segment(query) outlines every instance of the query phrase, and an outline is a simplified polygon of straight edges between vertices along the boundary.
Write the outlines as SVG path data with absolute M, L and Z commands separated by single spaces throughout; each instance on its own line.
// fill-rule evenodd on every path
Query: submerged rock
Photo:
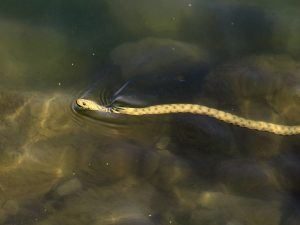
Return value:
M 282 188 L 291 192 L 291 193 L 295 193 L 296 197 L 300 190 L 300 156 L 298 151 L 299 147 L 300 146 L 294 146 L 293 148 L 289 149 L 284 153 L 274 158 L 273 162 L 274 166 L 277 171 L 279 175 L 279 182 Z
M 179 157 L 177 157 L 166 150 L 161 150 L 159 153 L 160 157 L 159 166 L 157 169 L 155 176 L 151 176 L 151 181 L 154 185 L 160 189 L 168 191 L 172 190 L 176 187 L 185 184 L 183 185 L 188 185 L 189 183 L 196 182 L 196 177 L 190 165 Z
M 5 220 L 10 216 L 14 216 L 18 213 L 19 209 L 19 205 L 17 201 L 10 199 L 8 200 L 4 200 L 6 201 L 1 202 L 0 215 L 0 223 L 3 224 L 4 224 Z M 1 201 L 1 197 L 0 199 Z
M 190 14 L 193 10 L 189 7 L 189 3 L 178 0 L 167 1 L 163 1 L 155 0 L 150 2 L 146 0 L 130 0 L 126 2 L 114 0 L 109 0 L 105 2 L 107 2 L 111 13 L 116 20 L 128 31 L 135 34 L 154 33 L 160 33 L 177 34 L 182 22 L 182 18 L 186 15 Z
M 198 42 L 207 47 L 218 60 L 228 60 L 228 58 L 237 58 L 245 55 L 278 47 L 278 39 L 274 38 L 273 33 L 274 32 L 273 28 L 277 21 L 275 15 L 269 11 L 272 4 L 267 4 L 263 6 L 257 2 L 252 2 L 252 4 L 246 4 L 240 1 L 196 1 L 192 3 L 192 13 L 188 16 L 185 17 L 181 25 L 179 35 L 186 39 Z
M 207 69 L 209 62 L 208 53 L 204 50 L 195 45 L 190 44 L 169 39 L 147 38 L 138 42 L 130 43 L 126 43 L 114 49 L 111 53 L 111 58 L 113 62 L 121 67 L 124 78 L 128 79 L 140 74 L 155 74 L 165 72 L 171 70 L 174 74 L 175 77 L 185 73 L 192 68 Z
M 69 195 L 78 191 L 81 190 L 82 186 L 82 185 L 78 178 L 73 178 L 73 179 L 66 181 L 60 185 L 58 186 L 56 191 L 59 196 L 62 196 Z
M 49 94 L 44 94 L 36 92 L 27 92 L 19 93 L 11 91 L 6 91 L 0 98 L 0 102 L 7 106 L 5 113 L 1 114 L 1 125 L 0 133 L 1 137 L 0 141 L 1 147 L 0 153 L 1 157 L 0 169 L 1 191 L 5 193 L 4 198 L 13 198 L 17 200 L 24 200 L 34 198 L 48 192 L 55 183 L 62 177 L 71 173 L 74 165 L 74 153 L 71 139 L 67 139 L 75 131 L 76 127 L 64 109 L 68 109 L 69 96 L 61 93 Z
M 87 166 L 83 167 L 79 175 L 82 175 L 82 179 L 89 183 L 99 184 L 115 182 L 126 178 L 132 176 L 144 178 L 150 177 L 155 174 L 159 167 L 160 156 L 156 152 L 146 148 L 137 145 L 119 141 L 115 141 L 115 143 L 109 143 L 102 145 L 98 144 L 98 150 L 91 150 L 91 155 L 87 157 L 87 161 L 83 164 L 87 164 Z M 90 146 L 91 148 L 95 148 L 95 146 Z
M 0 94 L 0 104 L 2 105 L 0 113 L 0 119 L 3 119 L 3 117 L 14 113 L 22 106 L 24 105 L 25 101 L 24 95 L 23 97 L 22 94 L 15 92 L 9 92 L 1 91 Z
M 96 225 L 101 224 L 105 225 L 140 224 L 150 225 L 152 220 L 151 216 L 153 212 L 151 204 L 153 199 L 157 194 L 153 188 L 146 183 L 142 184 L 131 178 L 129 178 L 111 185 L 95 186 L 86 190 L 79 195 L 69 198 L 62 204 L 63 208 L 58 208 L 50 215 L 39 222 L 40 225 L 49 224 L 56 224 L 60 221 L 64 221 L 64 224 L 68 225 L 81 224 L 92 224 Z
M 266 163 L 258 162 L 254 160 L 246 159 L 234 159 L 221 162 L 217 169 L 216 174 L 216 182 L 225 185 L 225 189 L 231 190 L 235 193 L 241 194 L 258 198 L 267 199 L 272 199 L 277 197 L 282 187 L 279 183 L 277 171 Z
M 280 204 L 278 201 L 264 201 L 253 198 L 248 198 L 237 196 L 233 194 L 210 191 L 199 191 L 195 192 L 186 190 L 177 190 L 176 192 L 180 199 L 178 200 L 194 203 L 187 206 L 190 213 L 190 219 L 189 223 L 194 225 L 199 224 L 231 224 L 254 225 L 278 225 L 281 217 Z
M 300 81 L 299 71 L 300 67 L 300 63 L 284 55 L 264 55 L 260 56 L 254 56 L 221 65 L 206 76 L 199 101 L 200 104 L 223 110 L 242 117 L 251 119 L 264 121 L 278 124 L 295 125 L 300 124 L 300 106 L 298 103 L 298 89 L 297 85 Z M 207 121 L 207 125 L 186 120 L 177 120 L 175 124 L 181 127 L 192 127 L 192 138 L 191 142 L 184 137 L 185 129 L 182 130 L 183 135 L 178 140 L 183 143 L 192 143 L 193 146 L 197 146 L 198 141 L 200 150 L 203 141 L 207 141 L 209 147 L 215 149 L 216 152 L 236 152 L 236 154 L 249 155 L 262 158 L 268 158 L 280 153 L 286 145 L 282 146 L 283 139 L 289 138 L 269 133 L 244 128 L 218 121 L 214 119 L 198 118 L 188 117 L 199 121 L 203 120 Z M 220 139 L 214 138 L 217 134 L 223 136 L 225 145 L 218 145 Z M 209 138 L 196 138 L 197 134 L 202 134 L 205 130 Z M 173 129 L 175 130 L 175 136 L 181 129 L 177 127 Z M 216 126 L 215 130 L 208 128 Z M 209 134 L 208 131 L 214 131 Z
M 0 28 L 2 32 L 0 39 L 0 49 L 1 47 L 0 60 L 1 88 L 7 87 L 25 89 L 29 87 L 34 88 L 42 87 L 46 89 L 50 87 L 54 88 L 63 83 L 68 83 L 81 76 L 86 73 L 86 68 L 83 56 L 80 56 L 81 66 L 76 68 L 72 67 L 72 62 L 74 58 L 78 58 L 70 47 L 68 41 L 64 35 L 56 30 L 47 26 L 33 26 L 31 24 L 15 19 L 10 20 L 2 18 L 0 22 Z
M 297 61 L 285 55 L 263 55 L 259 56 L 252 56 L 238 61 L 226 63 L 220 66 L 207 76 L 203 93 L 206 97 L 213 97 L 218 105 L 227 109 L 234 106 L 236 112 L 240 112 L 255 119 L 266 119 L 271 118 L 271 122 L 284 122 L 296 124 L 300 122 L 299 114 L 300 110 L 299 101 L 299 90 L 298 83 L 300 83 L 300 62 Z

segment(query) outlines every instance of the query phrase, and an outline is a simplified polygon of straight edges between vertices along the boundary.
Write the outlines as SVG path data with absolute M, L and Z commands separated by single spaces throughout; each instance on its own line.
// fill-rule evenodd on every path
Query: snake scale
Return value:
M 243 118 L 230 113 L 219 110 L 205 106 L 201 105 L 193 104 L 168 104 L 156 105 L 145 107 L 140 108 L 124 107 L 108 107 L 102 106 L 93 101 L 81 98 L 76 100 L 77 105 L 81 108 L 85 110 L 96 111 L 110 113 L 123 114 L 135 116 L 152 115 L 163 114 L 186 113 L 197 114 L 209 116 L 221 121 L 239 126 L 260 131 L 264 131 L 280 135 L 293 135 L 300 134 L 300 126 L 290 126 L 271 123 L 269 122 L 259 121 Z

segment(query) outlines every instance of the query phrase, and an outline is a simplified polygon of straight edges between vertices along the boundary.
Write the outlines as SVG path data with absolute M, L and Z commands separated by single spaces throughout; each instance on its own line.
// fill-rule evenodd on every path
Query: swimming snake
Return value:
M 260 131 L 264 131 L 280 135 L 293 135 L 300 134 L 300 126 L 292 126 L 276 124 L 268 122 L 260 121 L 253 120 L 240 117 L 233 114 L 212 108 L 206 106 L 195 104 L 168 104 L 154 105 L 146 107 L 139 108 L 127 107 L 107 107 L 100 105 L 93 101 L 81 98 L 76 100 L 76 104 L 81 108 L 85 110 L 96 111 L 108 113 L 123 114 L 135 116 L 152 115 L 163 114 L 186 113 L 196 114 L 209 116 L 221 121 L 239 126 Z

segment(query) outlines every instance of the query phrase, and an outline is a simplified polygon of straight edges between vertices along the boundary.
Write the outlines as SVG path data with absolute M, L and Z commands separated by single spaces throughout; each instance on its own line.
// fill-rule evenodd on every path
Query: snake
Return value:
M 259 121 L 245 118 L 223 111 L 213 108 L 208 107 L 203 105 L 195 104 L 169 104 L 153 105 L 145 107 L 140 107 L 136 108 L 132 107 L 124 107 L 120 106 L 116 107 L 99 105 L 97 102 L 82 98 L 76 99 L 76 104 L 82 109 L 92 111 L 96 111 L 104 113 L 117 114 L 121 114 L 133 116 L 155 115 L 164 114 L 187 113 L 202 115 L 208 116 L 227 123 L 250 129 L 267 132 L 279 135 L 296 135 L 300 134 L 300 126 L 296 125 L 293 126 L 277 124 L 269 122 Z

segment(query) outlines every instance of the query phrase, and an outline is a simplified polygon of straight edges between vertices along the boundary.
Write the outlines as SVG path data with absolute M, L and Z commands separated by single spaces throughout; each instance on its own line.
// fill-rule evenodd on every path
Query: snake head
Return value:
M 76 104 L 82 109 L 94 111 L 110 112 L 109 111 L 109 109 L 103 106 L 98 105 L 97 103 L 91 100 L 83 99 L 81 98 L 76 100 Z

